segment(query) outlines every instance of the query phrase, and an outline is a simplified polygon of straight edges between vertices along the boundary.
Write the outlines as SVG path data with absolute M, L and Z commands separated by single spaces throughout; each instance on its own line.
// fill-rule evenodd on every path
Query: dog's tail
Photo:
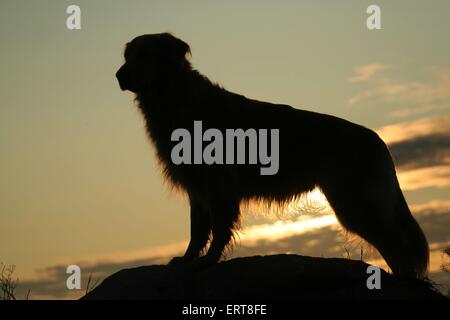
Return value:
M 429 261 L 429 247 L 425 236 L 422 230 L 412 215 L 407 203 L 399 186 L 398 187 L 398 194 L 397 198 L 395 223 L 399 234 L 399 251 L 396 258 L 397 262 L 395 264 L 398 270 L 393 272 L 402 276 L 406 276 L 418 278 L 426 278 Z

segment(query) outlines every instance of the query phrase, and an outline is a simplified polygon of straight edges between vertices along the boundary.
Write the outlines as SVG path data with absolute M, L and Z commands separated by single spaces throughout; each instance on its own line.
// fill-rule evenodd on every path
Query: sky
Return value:
M 189 236 L 189 208 L 184 196 L 171 192 L 160 173 L 151 144 L 146 137 L 143 120 L 133 101 L 133 94 L 121 91 L 114 75 L 121 64 L 124 44 L 140 34 L 170 32 L 190 44 L 192 53 L 191 62 L 195 68 L 227 89 L 253 98 L 338 116 L 374 129 L 389 146 L 397 167 L 400 183 L 413 212 L 425 231 L 432 249 L 432 275 L 441 283 L 450 284 L 449 276 L 438 270 L 446 258 L 439 252 L 449 243 L 450 213 L 450 46 L 447 33 L 450 28 L 450 2 L 444 0 L 424 1 L 365 1 L 361 0 L 325 1 L 163 1 L 145 0 L 49 1 L 2 0 L 0 6 L 0 262 L 16 265 L 15 275 L 20 279 L 19 294 L 31 287 L 31 298 L 56 298 L 79 297 L 81 292 L 67 292 L 65 267 L 75 263 L 82 267 L 84 278 L 91 272 L 100 279 L 123 267 L 166 262 L 169 257 L 182 251 Z M 309 197 L 325 208 L 318 213 L 300 202 L 298 210 L 286 210 L 278 223 L 274 214 L 257 215 L 261 208 L 247 208 L 240 242 L 230 256 L 261 254 L 292 253 L 331 257 L 360 256 L 360 243 L 341 231 L 325 201 L 316 191 Z M 368 30 L 366 9 L 372 3 L 381 7 L 382 30 Z M 66 9 L 71 3 L 81 7 L 81 30 L 68 30 Z M 367 253 L 369 261 L 378 261 L 376 255 Z

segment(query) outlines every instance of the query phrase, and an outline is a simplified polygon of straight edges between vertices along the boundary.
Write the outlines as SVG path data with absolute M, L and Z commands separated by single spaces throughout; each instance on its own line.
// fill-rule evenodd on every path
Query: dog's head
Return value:
M 190 50 L 189 45 L 179 39 L 168 33 L 154 34 L 144 35 L 137 37 L 127 44 L 124 52 L 125 62 L 116 74 L 121 89 L 131 91 L 137 93 L 149 88 L 162 81 L 174 75 L 175 72 L 180 70 L 186 63 L 186 55 Z

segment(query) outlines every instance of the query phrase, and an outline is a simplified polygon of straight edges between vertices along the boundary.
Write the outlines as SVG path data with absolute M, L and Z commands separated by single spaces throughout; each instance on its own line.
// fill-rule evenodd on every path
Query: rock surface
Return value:
M 381 290 L 369 290 L 366 283 L 369 276 L 366 269 L 369 265 L 361 261 L 332 258 L 328 259 L 295 255 L 273 255 L 238 258 L 222 262 L 208 268 L 198 271 L 194 271 L 186 266 L 171 266 L 161 265 L 145 266 L 122 270 L 105 279 L 101 284 L 81 299 L 89 300 L 112 299 L 264 299 L 274 300 L 285 299 L 446 299 L 438 293 L 426 282 L 400 280 L 381 270 Z

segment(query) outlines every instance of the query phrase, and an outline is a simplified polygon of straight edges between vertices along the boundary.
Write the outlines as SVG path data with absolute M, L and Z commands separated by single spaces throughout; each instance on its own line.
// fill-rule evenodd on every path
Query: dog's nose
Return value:
M 116 73 L 115 75 L 119 83 L 121 90 L 125 90 L 127 89 L 124 82 L 123 72 L 123 67 L 121 67 Z
M 122 65 L 116 73 L 116 78 L 119 79 L 121 78 L 124 72 L 124 65 Z

